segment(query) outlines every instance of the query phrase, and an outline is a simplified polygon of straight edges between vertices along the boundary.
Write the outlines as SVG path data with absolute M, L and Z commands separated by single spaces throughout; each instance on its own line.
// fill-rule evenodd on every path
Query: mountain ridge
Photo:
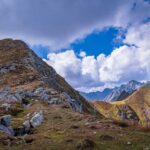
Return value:
M 59 92 L 65 92 L 69 95 L 74 99 L 75 99 L 77 103 L 82 103 L 82 105 L 85 110 L 86 111 L 91 112 L 93 111 L 91 106 L 85 100 L 82 96 L 80 96 L 78 92 L 73 89 L 60 75 L 58 75 L 54 69 L 48 65 L 31 50 L 23 41 L 17 40 L 7 39 L 3 39 L 5 40 L 0 40 L 0 54 L 1 52 L 0 59 L 0 72 L 1 78 L 0 82 L 1 86 L 1 89 L 6 87 L 8 84 L 11 88 L 12 86 L 12 91 L 16 90 L 17 86 L 19 87 L 17 88 L 21 87 L 27 90 L 30 86 L 31 89 L 31 82 L 32 84 L 32 90 L 36 87 L 41 86 L 44 88 L 52 87 L 55 90 Z M 33 86 L 34 84 L 35 86 L 34 88 Z
M 112 89 L 107 88 L 105 89 L 101 92 L 97 91 L 98 92 L 92 92 L 88 93 L 80 92 L 82 96 L 89 100 L 96 100 L 110 102 L 115 101 L 119 101 L 124 99 L 131 95 L 133 93 L 140 88 L 145 85 L 149 84 L 148 82 L 144 83 L 143 83 L 133 80 L 129 81 L 128 83 L 120 85 L 120 86 L 112 88 Z

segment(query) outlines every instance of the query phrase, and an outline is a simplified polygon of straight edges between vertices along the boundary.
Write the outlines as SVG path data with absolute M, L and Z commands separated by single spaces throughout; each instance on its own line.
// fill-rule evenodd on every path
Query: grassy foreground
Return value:
M 136 128 L 133 126 L 128 126 L 125 124 L 107 119 L 98 119 L 88 114 L 82 114 L 74 112 L 68 107 L 64 105 L 48 105 L 44 103 L 40 102 L 34 102 L 29 108 L 25 108 L 24 111 L 20 111 L 17 115 L 13 117 L 13 125 L 17 125 L 21 124 L 29 113 L 31 114 L 36 111 L 40 110 L 44 110 L 44 116 L 45 118 L 43 123 L 32 131 L 31 134 L 22 136 L 12 140 L 10 143 L 5 143 L 1 141 L 6 135 L 0 133 L 0 149 L 2 150 L 6 149 L 17 150 L 57 150 L 59 149 L 66 150 L 86 149 L 103 150 L 150 150 L 150 133 L 147 129 L 146 132 L 142 129 Z

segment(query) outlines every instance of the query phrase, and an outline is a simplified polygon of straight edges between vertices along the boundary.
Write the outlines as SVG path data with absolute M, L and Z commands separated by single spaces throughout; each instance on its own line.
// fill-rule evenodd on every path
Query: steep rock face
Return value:
M 72 109 L 81 110 L 81 105 L 82 107 L 82 111 L 87 112 L 93 113 L 93 109 L 91 105 L 76 91 L 59 75 L 56 72 L 53 68 L 49 66 L 30 49 L 29 48 L 25 43 L 19 40 L 6 39 L 4 40 L 0 40 L 0 96 L 0 100 L 11 101 L 18 101 L 18 100 L 22 101 L 25 99 L 38 98 L 44 100 L 50 101 L 53 97 L 58 97 L 56 98 L 63 100 L 62 96 L 64 92 L 66 94 L 64 95 L 69 95 L 70 100 L 66 101 L 74 108 Z
M 90 100 L 97 100 L 109 102 L 115 101 L 119 101 L 124 99 L 131 95 L 133 93 L 141 87 L 145 85 L 148 85 L 149 83 L 150 82 L 145 83 L 141 83 L 134 80 L 129 81 L 127 84 L 124 84 L 118 87 L 116 87 L 112 89 L 107 88 L 105 89 L 101 92 L 100 91 L 88 93 L 81 92 L 79 93 L 87 99 Z
M 134 80 L 129 81 L 127 84 L 124 84 L 119 87 L 114 88 L 110 94 L 106 97 L 105 101 L 110 102 L 115 101 L 119 101 L 124 99 L 131 95 L 131 94 L 137 90 L 145 84 L 138 82 Z

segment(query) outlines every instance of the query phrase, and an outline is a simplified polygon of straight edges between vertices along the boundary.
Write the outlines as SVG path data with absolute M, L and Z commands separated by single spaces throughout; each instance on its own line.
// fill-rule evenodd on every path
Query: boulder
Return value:
M 37 88 L 34 92 L 34 94 L 37 98 L 38 97 L 43 100 L 45 101 L 49 100 L 50 97 L 47 91 L 47 90 L 42 87 Z
M 7 127 L 1 124 L 0 125 L 0 132 L 2 132 L 6 133 L 10 135 L 14 135 L 14 131 L 11 127 Z
M 48 102 L 48 104 L 54 104 L 59 105 L 57 104 L 62 104 L 62 100 L 58 98 L 51 98 Z
M 4 102 L 1 106 L 1 109 L 2 107 L 5 111 L 9 111 L 11 107 L 11 104 L 5 103 Z
M 22 125 L 16 128 L 14 128 L 14 135 L 17 136 L 21 136 L 25 134 L 26 134 L 25 128 L 26 127 Z
M 28 120 L 24 122 L 23 125 L 25 128 L 25 132 L 28 132 L 30 130 L 31 126 L 30 121 Z
M 31 118 L 30 122 L 32 127 L 36 127 L 40 125 L 43 121 L 44 120 L 43 113 L 42 111 L 41 111 L 37 113 Z
M 101 140 L 112 141 L 110 140 L 115 140 L 115 137 L 114 137 L 110 135 L 101 135 L 100 138 Z
M 77 145 L 77 149 L 80 150 L 85 150 L 85 149 L 89 150 L 93 150 L 95 146 L 95 142 L 92 140 L 88 139 L 84 139 Z
M 6 116 L 2 116 L 0 119 L 0 124 L 6 126 L 6 127 L 10 126 L 12 118 L 11 115 L 4 115 Z
M 82 103 L 81 103 L 77 100 L 76 99 L 72 99 L 67 93 L 63 92 L 62 94 L 64 98 L 67 102 L 68 104 L 69 102 L 69 104 L 72 108 L 74 111 L 82 113 L 80 112 L 83 112 L 83 107 Z

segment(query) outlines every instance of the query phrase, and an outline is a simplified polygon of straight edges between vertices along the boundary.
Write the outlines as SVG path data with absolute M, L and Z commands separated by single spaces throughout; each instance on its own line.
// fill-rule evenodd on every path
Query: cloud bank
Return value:
M 45 60 L 48 64 L 54 67 L 58 73 L 64 77 L 72 86 L 79 90 L 86 91 L 99 89 L 122 83 L 132 79 L 139 80 L 149 80 L 150 76 L 150 55 L 149 34 L 150 24 L 146 21 L 149 17 L 150 3 L 146 0 L 80 0 L 0 0 L 0 39 L 5 38 L 15 38 L 23 40 L 33 47 L 40 44 L 45 47 L 49 47 L 50 51 L 54 52 L 49 54 L 47 60 Z M 95 31 L 100 31 L 108 27 L 115 27 L 127 29 L 126 37 L 123 41 L 125 44 L 119 48 L 114 50 L 107 56 L 103 54 L 99 54 L 99 56 L 87 56 L 86 52 L 83 51 L 78 54 L 73 50 L 68 50 L 64 52 L 55 53 L 58 50 L 69 48 L 72 42 L 75 42 L 84 38 Z M 121 35 L 118 35 L 118 40 L 120 40 Z
M 37 44 L 41 44 L 46 45 L 50 47 L 50 49 L 56 50 L 68 47 L 70 43 L 76 40 L 84 37 L 95 30 L 100 30 L 107 26 L 126 26 L 130 23 L 139 22 L 144 18 L 148 17 L 150 8 L 148 2 L 141 0 L 110 0 L 92 0 L 75 0 L 12 0 L 0 0 L 0 20 L 1 18 L 0 27 L 0 38 L 5 38 L 9 37 L 21 39 L 27 42 L 32 45 Z
M 100 90 L 105 87 L 109 87 L 126 82 L 133 79 L 140 81 L 145 80 L 150 80 L 150 41 L 149 43 L 150 35 L 150 23 L 144 23 L 146 24 L 136 25 L 129 28 L 124 41 L 125 45 L 113 50 L 111 54 L 107 56 L 103 54 L 99 54 L 96 58 L 93 56 L 86 56 L 86 52 L 83 52 L 78 55 L 72 50 L 68 50 L 64 52 L 56 53 L 50 53 L 48 56 L 48 60 L 45 60 L 48 64 L 54 67 L 58 73 L 62 75 L 66 80 L 78 90 L 83 91 L 93 91 Z

